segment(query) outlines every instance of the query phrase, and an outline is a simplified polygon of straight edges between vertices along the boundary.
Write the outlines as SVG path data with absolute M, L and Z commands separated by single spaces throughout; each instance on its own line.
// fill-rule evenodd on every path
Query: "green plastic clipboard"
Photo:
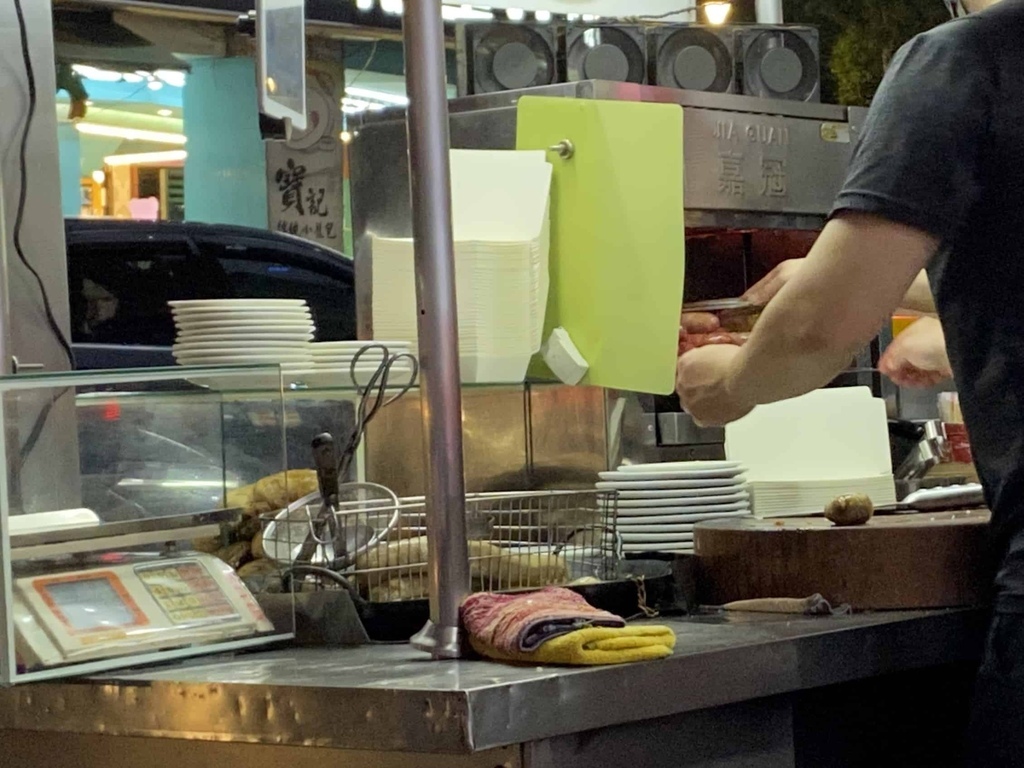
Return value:
M 590 367 L 583 384 L 664 395 L 673 392 L 685 269 L 683 190 L 683 109 L 677 105 L 535 97 L 522 97 L 518 104 L 517 149 L 525 150 L 548 149 L 564 141 L 572 142 L 573 155 L 564 159 L 554 150 L 547 155 L 554 168 L 551 198 L 550 292 L 547 307 L 544 339 L 557 327 L 564 327 Z M 532 374 L 547 372 L 542 362 L 535 362 Z

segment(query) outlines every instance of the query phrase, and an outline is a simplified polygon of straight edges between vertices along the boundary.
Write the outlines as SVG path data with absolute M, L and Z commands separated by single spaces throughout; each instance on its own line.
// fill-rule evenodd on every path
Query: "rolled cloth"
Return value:
M 670 628 L 644 625 L 627 627 L 624 620 L 613 614 L 595 608 L 577 593 L 562 588 L 549 588 L 536 592 L 514 595 L 483 593 L 470 596 L 462 606 L 462 619 L 473 648 L 480 655 L 496 660 L 546 664 L 577 665 L 606 665 L 659 659 L 671 655 L 676 637 Z

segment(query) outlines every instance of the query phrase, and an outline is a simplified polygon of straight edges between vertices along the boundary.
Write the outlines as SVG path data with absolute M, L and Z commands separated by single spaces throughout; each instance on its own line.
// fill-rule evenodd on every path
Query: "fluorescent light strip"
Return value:
M 115 155 L 111 155 L 104 158 L 104 163 L 110 167 L 139 164 L 162 164 L 185 161 L 188 153 L 184 150 L 170 150 L 168 151 Z
M 401 106 L 407 106 L 409 102 L 406 96 L 398 94 L 394 94 L 376 90 L 356 87 L 348 87 L 346 90 L 346 95 L 353 98 L 379 102 Z
M 494 20 L 494 15 L 491 11 L 479 10 L 470 5 L 463 4 L 459 6 L 449 5 L 442 5 L 442 18 L 447 21 L 468 20 Z
M 177 145 L 184 145 L 187 140 L 185 135 L 181 134 L 128 128 L 85 122 L 80 122 L 75 124 L 76 129 L 82 134 L 112 138 Z

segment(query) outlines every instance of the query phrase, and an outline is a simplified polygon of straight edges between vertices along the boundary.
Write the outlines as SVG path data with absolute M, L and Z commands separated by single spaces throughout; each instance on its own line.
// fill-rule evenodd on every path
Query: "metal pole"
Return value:
M 420 382 L 424 430 L 428 444 L 427 531 L 429 563 L 430 622 L 413 640 L 414 647 L 430 652 L 434 658 L 457 658 L 461 651 L 459 609 L 470 583 L 466 533 L 462 432 L 462 413 L 450 175 L 445 46 L 440 0 L 409 0 L 405 6 L 403 29 L 409 106 L 407 119 L 418 314 L 419 351 L 422 364 Z
M 784 24 L 783 4 L 783 0 L 755 0 L 756 21 L 760 24 Z

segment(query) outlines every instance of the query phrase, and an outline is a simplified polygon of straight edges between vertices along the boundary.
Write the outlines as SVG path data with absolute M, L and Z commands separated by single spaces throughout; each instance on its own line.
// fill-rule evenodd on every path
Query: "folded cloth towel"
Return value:
M 483 656 L 498 660 L 574 665 L 599 665 L 658 659 L 671 654 L 675 641 L 674 633 L 668 628 L 647 626 L 627 627 L 620 617 L 593 607 L 579 594 L 563 588 L 549 588 L 540 591 L 522 594 L 505 594 L 483 593 L 470 596 L 462 605 L 462 620 L 474 649 Z
M 649 625 L 632 625 L 625 627 L 593 627 L 574 631 L 548 640 L 531 652 L 504 652 L 470 635 L 471 646 L 480 655 L 494 660 L 567 666 L 593 666 L 622 664 L 663 659 L 671 655 L 676 641 L 675 633 L 669 627 Z
M 482 593 L 472 595 L 464 601 L 461 610 L 462 621 L 469 635 L 500 651 L 507 653 L 528 652 L 535 650 L 543 643 L 555 637 L 588 627 L 625 627 L 625 621 L 616 615 L 594 608 L 578 593 L 562 588 L 547 588 L 535 592 L 512 594 Z
M 723 605 L 722 609 L 727 611 L 773 613 L 804 615 L 849 615 L 852 611 L 851 606 L 844 604 L 833 608 L 827 599 L 818 593 L 810 597 L 802 599 L 794 598 L 776 598 L 754 599 L 734 602 Z

